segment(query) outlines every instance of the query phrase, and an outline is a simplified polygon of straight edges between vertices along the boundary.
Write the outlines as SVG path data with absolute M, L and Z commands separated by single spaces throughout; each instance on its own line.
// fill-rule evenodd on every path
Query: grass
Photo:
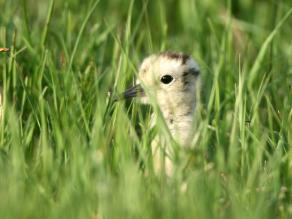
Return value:
M 292 49 L 292 5 L 290 0 L 253 1 L 249 0 L 217 1 L 170 0 L 166 1 L 102 0 L 96 1 L 67 0 L 63 1 L 0 0 L 0 48 L 10 48 L 9 52 L 0 52 L 0 85 L 3 91 L 3 113 L 0 124 L 0 218 L 207 218 L 292 218 L 292 213 Z M 200 64 L 202 71 L 202 87 L 201 102 L 197 116 L 198 121 L 194 149 L 181 154 L 176 163 L 175 175 L 170 179 L 153 173 L 149 143 L 153 137 L 153 132 L 148 128 L 151 108 L 128 102 L 111 103 L 108 92 L 119 93 L 132 84 L 139 64 L 146 55 L 165 50 L 183 51 L 192 55 Z M 166 133 L 162 124 L 158 124 L 157 132 Z M 183 183 L 187 184 L 186 192 L 180 192 Z

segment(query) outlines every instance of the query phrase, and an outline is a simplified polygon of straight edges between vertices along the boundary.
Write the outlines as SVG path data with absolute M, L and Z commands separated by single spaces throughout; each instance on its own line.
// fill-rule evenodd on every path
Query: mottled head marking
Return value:
M 181 61 L 182 65 L 184 65 L 190 57 L 189 55 L 183 53 L 171 52 L 164 52 L 159 55 L 170 59 L 182 60 Z

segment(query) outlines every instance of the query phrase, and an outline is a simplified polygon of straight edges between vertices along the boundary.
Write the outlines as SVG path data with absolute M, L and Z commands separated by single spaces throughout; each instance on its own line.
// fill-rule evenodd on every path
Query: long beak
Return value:
M 125 91 L 118 95 L 112 97 L 113 102 L 119 101 L 125 99 L 129 99 L 140 96 L 141 97 L 145 96 L 145 93 L 143 89 L 139 83 L 138 85 L 136 85 L 132 87 L 125 90 Z M 109 92 L 109 95 L 111 95 L 111 92 Z
M 144 96 L 145 94 L 143 89 L 139 83 L 138 85 L 136 85 L 126 90 L 122 93 L 122 97 L 120 98 L 125 99 L 129 99 L 139 96 Z

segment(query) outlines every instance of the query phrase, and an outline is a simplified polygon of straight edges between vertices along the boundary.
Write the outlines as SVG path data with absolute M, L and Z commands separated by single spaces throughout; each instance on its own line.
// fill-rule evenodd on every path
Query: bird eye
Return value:
M 172 80 L 173 82 L 173 77 L 170 75 L 165 75 L 161 77 L 160 81 L 165 84 L 169 84 Z

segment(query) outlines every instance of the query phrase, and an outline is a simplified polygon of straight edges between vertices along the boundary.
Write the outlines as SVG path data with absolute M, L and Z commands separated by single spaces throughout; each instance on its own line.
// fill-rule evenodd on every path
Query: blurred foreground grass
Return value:
M 147 1 L 106 0 L 94 1 L 68 0 L 60 1 L 0 0 L 0 47 L 11 48 L 9 53 L 0 52 L 0 85 L 3 90 L 4 109 L 0 125 L 0 218 L 186 218 L 292 218 L 292 109 L 292 28 L 291 1 L 260 0 L 208 1 L 185 0 Z M 152 136 L 148 129 L 150 108 L 134 103 L 109 103 L 108 91 L 119 92 L 132 83 L 141 59 L 150 54 L 164 50 L 183 51 L 192 55 L 199 63 L 202 69 L 202 95 L 194 150 L 187 153 L 178 161 L 176 173 L 171 179 L 154 175 L 151 166 L 151 155 L 149 146 Z M 181 193 L 181 187 L 185 182 L 188 189 Z M 135 131 L 137 127 L 144 134 L 139 137 Z

